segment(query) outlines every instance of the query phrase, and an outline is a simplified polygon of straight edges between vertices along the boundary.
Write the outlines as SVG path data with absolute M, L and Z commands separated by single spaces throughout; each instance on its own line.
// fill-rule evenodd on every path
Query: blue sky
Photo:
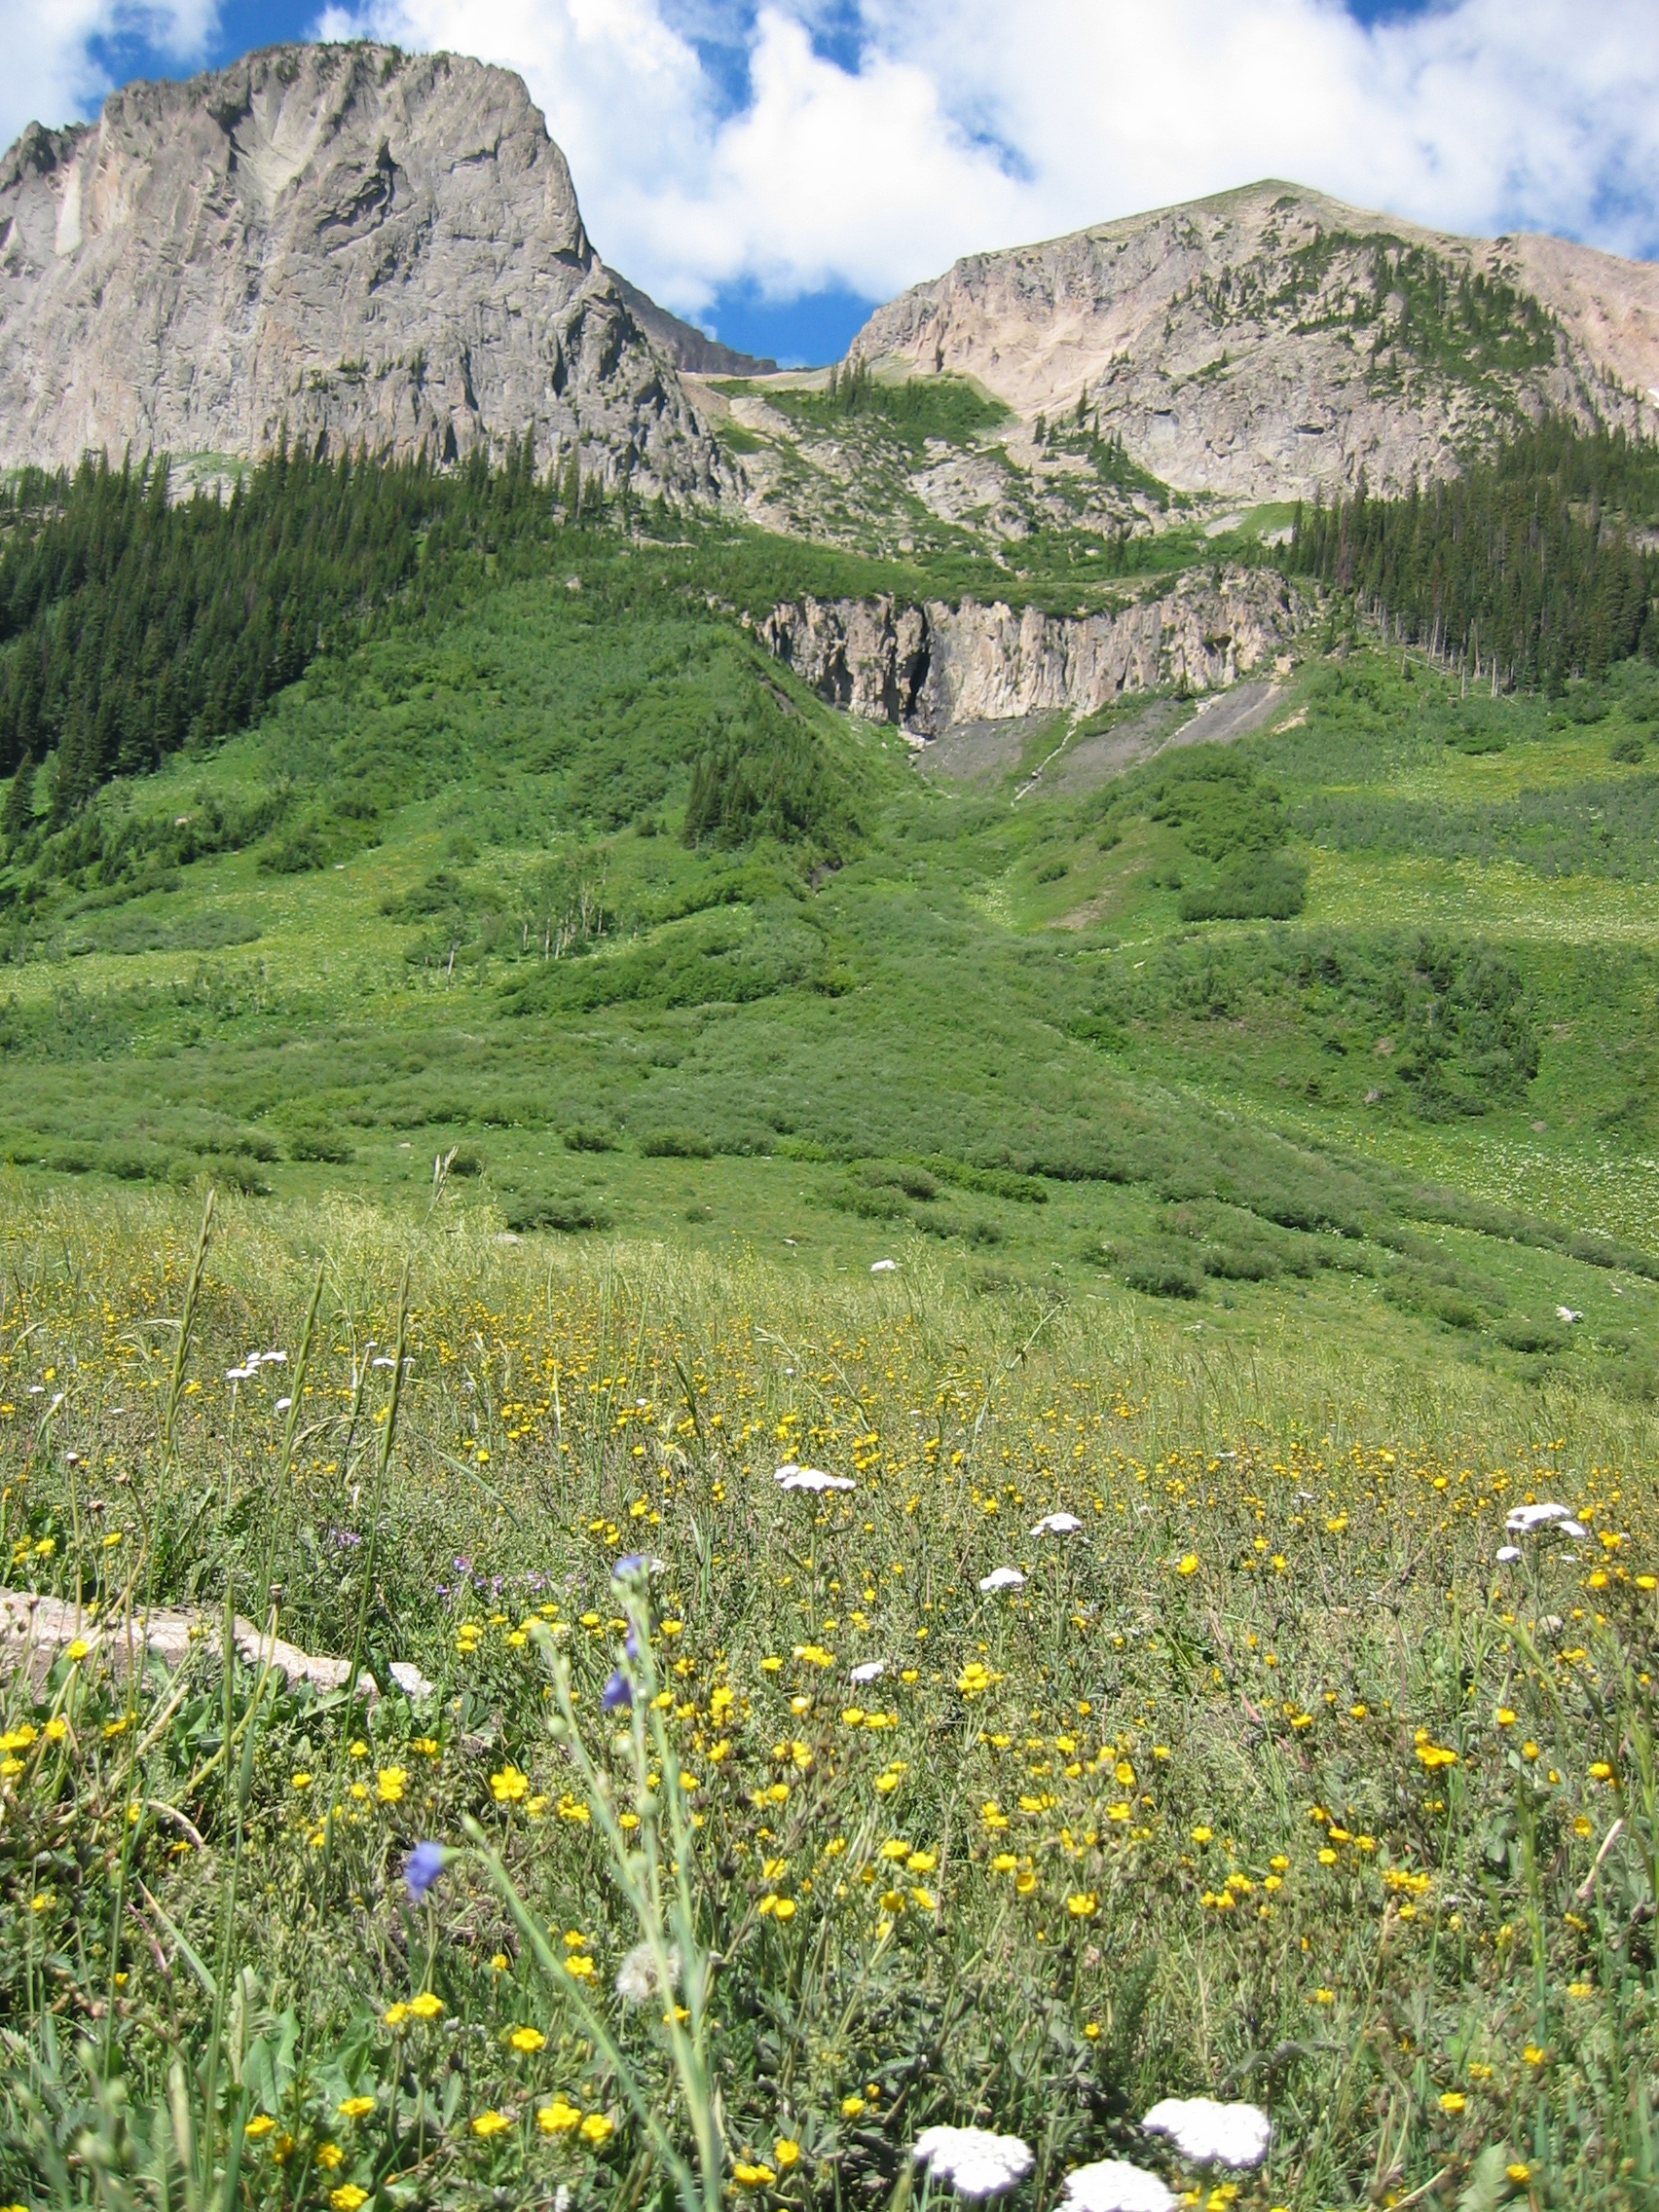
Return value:
M 1659 251 L 1659 49 L 1651 0 L 0 0 L 10 69 L 0 89 L 0 131 L 93 112 L 102 91 L 134 75 L 180 74 L 276 40 L 367 32 L 412 47 L 447 46 L 520 69 L 570 158 L 591 233 L 604 255 L 667 304 L 737 346 L 789 360 L 834 358 L 875 302 L 956 258 L 1276 173 L 1452 230 L 1547 229 L 1641 255 Z

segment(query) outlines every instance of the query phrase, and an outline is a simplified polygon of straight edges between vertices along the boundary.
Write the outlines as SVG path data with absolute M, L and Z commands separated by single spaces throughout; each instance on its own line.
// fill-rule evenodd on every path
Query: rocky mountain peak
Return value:
M 566 162 L 517 75 L 471 60 L 367 44 L 274 46 L 186 82 L 135 83 L 109 96 L 96 123 L 57 132 L 32 124 L 0 162 L 0 463 L 74 461 L 85 449 L 258 454 L 279 438 L 456 458 L 481 447 L 498 453 L 531 429 L 543 466 L 579 450 L 583 470 L 685 497 L 717 497 L 728 471 L 681 385 L 672 357 L 645 328 L 589 242 Z
M 1032 424 L 1083 409 L 1101 436 L 1120 438 L 1134 461 L 1178 490 L 1247 501 L 1297 497 L 1351 483 L 1363 467 L 1375 487 L 1398 489 L 1415 476 L 1446 473 L 1483 433 L 1546 407 L 1653 428 L 1659 417 L 1659 269 L 1552 239 L 1467 240 L 1351 206 L 1272 178 L 1227 194 L 1109 223 L 1026 247 L 970 256 L 874 313 L 849 350 L 890 370 L 968 375 Z

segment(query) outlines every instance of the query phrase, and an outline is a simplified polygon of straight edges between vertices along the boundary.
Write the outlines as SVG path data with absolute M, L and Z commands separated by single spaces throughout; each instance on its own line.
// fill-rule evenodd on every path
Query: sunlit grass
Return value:
M 1647 949 L 1659 941 L 1659 914 L 1650 885 L 1591 876 L 1541 877 L 1514 863 L 1458 862 L 1330 852 L 1311 848 L 1308 920 L 1335 927 L 1371 927 L 1382 916 L 1395 928 L 1471 932 L 1513 942 L 1606 943 Z
M 1017 2203 L 1047 2206 L 1066 2166 L 1116 2153 L 1196 2183 L 1132 2123 L 1161 2094 L 1247 2094 L 1272 2111 L 1274 2148 L 1237 2201 L 1317 2208 L 1459 2179 L 1495 2145 L 1540 2205 L 1625 2201 L 1652 2150 L 1626 2083 L 1651 2060 L 1653 1493 L 1651 1414 L 1582 1389 L 1537 1393 L 1302 1330 L 1233 1349 L 1128 1298 L 964 1300 L 954 1266 L 908 1247 L 898 1271 L 836 1282 L 634 1244 L 574 1256 L 498 1241 L 483 1217 L 441 1204 L 424 1227 L 333 1198 L 309 1216 L 228 1202 L 215 1226 L 170 1455 L 159 1441 L 195 1222 L 168 1201 L 92 1203 L 10 1201 L 0 1355 L 11 1583 L 79 1600 L 98 1623 L 146 1601 L 277 1614 L 305 1649 L 414 1661 L 437 1689 L 364 1706 L 221 1670 L 205 1644 L 173 1682 L 106 1677 L 94 1649 L 7 1692 L 0 1963 L 11 2046 L 0 2188 L 27 2200 L 161 2203 L 163 2184 L 267 2204 L 531 2201 L 565 2182 L 584 2204 L 651 2186 L 656 2157 L 558 1962 L 567 1956 L 671 2137 L 689 2142 L 657 2009 L 610 1993 L 640 1932 L 607 1871 L 596 1810 L 550 1717 L 548 1659 L 569 1660 L 574 1718 L 616 1810 L 656 1820 L 660 1760 L 638 1772 L 595 1702 L 621 1641 L 610 1565 L 620 1551 L 660 1556 L 648 1619 L 690 1828 L 689 1907 L 718 1967 L 708 2046 L 727 2174 L 785 2206 L 890 2192 L 922 2126 L 945 2119 L 1020 2132 L 1037 2152 Z M 471 1820 L 526 1900 L 522 1925 L 464 1848 L 415 1904 L 400 1874 L 417 1838 L 465 1847 Z M 1559 1498 L 1588 1532 L 1529 1538 L 1515 1567 L 1495 1563 L 1511 1507 Z M 377 1469 L 404 1268 L 411 1355 L 383 1490 Z M 772 1469 L 797 1459 L 852 1480 L 850 1493 L 785 1495 Z M 319 1322 L 303 1375 L 301 1322 L 321 1264 Z M 1030 1533 L 1053 1510 L 1082 1518 L 1075 1536 Z M 977 1587 L 999 1566 L 1027 1579 L 996 1597 Z

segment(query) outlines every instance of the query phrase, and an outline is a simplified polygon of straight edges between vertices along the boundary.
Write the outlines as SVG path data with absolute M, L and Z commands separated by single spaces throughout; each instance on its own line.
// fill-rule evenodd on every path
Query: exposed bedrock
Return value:
M 906 605 L 890 597 L 830 601 L 808 597 L 780 604 L 757 628 L 761 642 L 823 698 L 864 719 L 896 723 L 925 739 L 961 724 L 1054 713 L 1089 715 L 1123 695 L 1172 684 L 1198 693 L 1221 688 L 1284 652 L 1309 608 L 1305 596 L 1273 571 L 1243 568 L 1183 573 L 1162 593 L 1112 610 L 1070 617 L 973 601 Z
M 356 44 L 274 46 L 189 81 L 135 82 L 108 95 L 96 122 L 56 132 L 31 125 L 0 162 L 0 465 L 74 463 L 83 452 L 261 455 L 279 441 L 457 459 L 482 448 L 498 458 L 531 434 L 543 470 L 578 452 L 583 474 L 710 502 L 731 488 L 732 471 L 687 397 L 674 364 L 589 243 L 566 163 L 518 76 L 463 57 Z

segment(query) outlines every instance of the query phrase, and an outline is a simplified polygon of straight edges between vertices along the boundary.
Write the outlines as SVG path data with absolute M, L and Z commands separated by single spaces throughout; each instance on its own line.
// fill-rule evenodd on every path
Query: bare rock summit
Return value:
M 85 450 L 256 455 L 289 439 L 454 460 L 479 448 L 498 454 L 532 430 L 542 467 L 579 451 L 583 471 L 685 498 L 719 498 L 729 470 L 684 391 L 670 353 L 648 331 L 588 240 L 566 162 L 518 76 L 469 59 L 359 44 L 276 46 L 190 81 L 134 83 L 109 96 L 96 123 L 55 131 L 32 124 L 0 162 L 0 465 L 74 462 Z
M 1120 438 L 1135 462 L 1180 491 L 1233 500 L 1285 499 L 1352 485 L 1363 467 L 1374 490 L 1453 472 L 1469 449 L 1505 424 L 1551 409 L 1652 431 L 1659 426 L 1659 268 L 1546 237 L 1466 240 L 1349 206 L 1297 186 L 1269 181 L 1025 247 L 970 256 L 875 312 L 849 350 L 892 371 L 968 375 L 1032 424 L 1072 418 L 1081 401 L 1099 435 Z

